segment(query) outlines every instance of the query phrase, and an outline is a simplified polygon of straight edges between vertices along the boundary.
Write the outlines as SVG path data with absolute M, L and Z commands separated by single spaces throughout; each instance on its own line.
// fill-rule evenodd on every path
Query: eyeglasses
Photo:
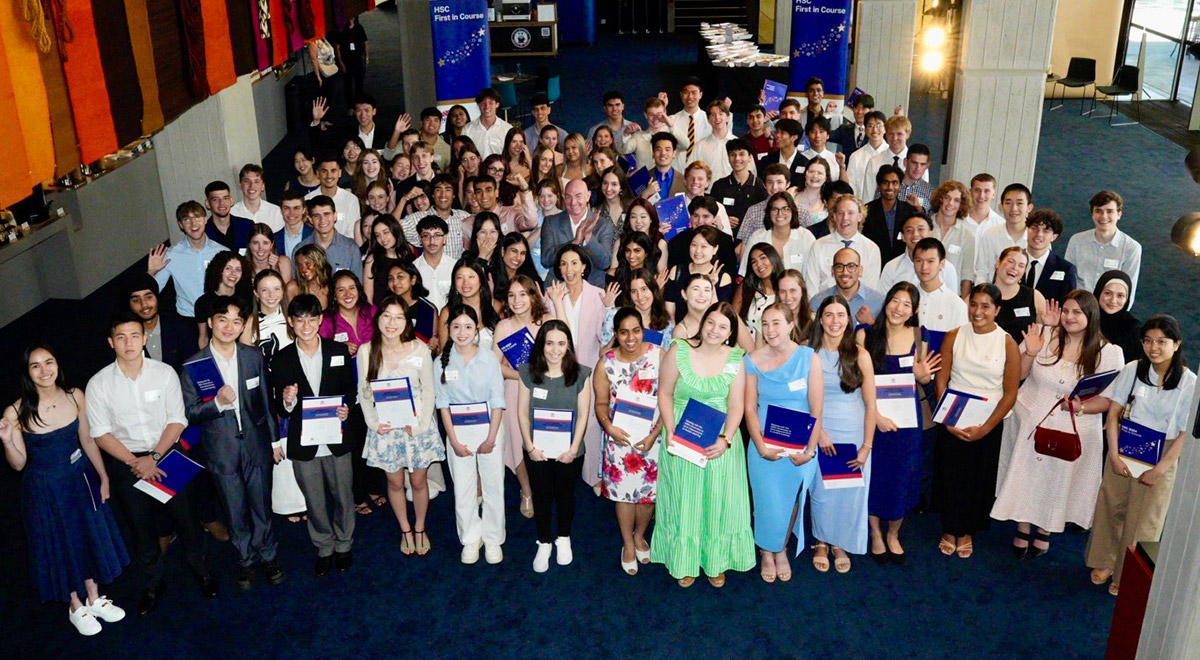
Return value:
M 1175 340 L 1164 338 L 1153 339 L 1145 336 L 1142 340 L 1142 345 L 1148 347 L 1152 346 L 1156 348 L 1163 349 L 1175 344 Z
M 445 233 L 438 231 L 440 232 L 422 232 L 419 236 L 423 239 L 431 239 L 429 240 L 445 237 Z
M 190 223 L 200 223 L 205 221 L 207 219 L 203 216 L 189 216 L 184 218 L 179 221 L 181 224 Z
M 770 210 L 771 213 L 776 213 L 776 214 L 784 212 L 789 212 L 792 210 L 786 206 L 777 206 L 775 207 L 771 207 Z
M 840 263 L 834 263 L 831 269 L 835 272 L 853 272 L 859 270 L 859 264 L 855 263 L 848 263 L 844 264 Z

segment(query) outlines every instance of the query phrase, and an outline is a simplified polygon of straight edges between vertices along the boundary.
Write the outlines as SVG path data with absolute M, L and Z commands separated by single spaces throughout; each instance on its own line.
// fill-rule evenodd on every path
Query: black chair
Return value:
M 1140 124 L 1140 99 L 1141 95 L 1138 66 L 1122 65 L 1118 70 L 1111 85 L 1105 86 L 1098 86 L 1096 90 L 1108 97 L 1111 102 L 1110 111 L 1108 122 L 1110 126 L 1119 126 Z M 1136 121 L 1113 124 L 1112 121 L 1117 112 L 1120 96 L 1130 96 L 1136 112 Z M 1094 110 L 1096 101 L 1093 96 L 1092 110 Z
M 1051 111 L 1064 106 L 1065 100 L 1065 94 L 1066 88 L 1085 88 L 1089 85 L 1093 86 L 1092 100 L 1094 105 L 1096 90 L 1096 60 L 1089 58 L 1077 58 L 1073 57 L 1070 60 L 1066 76 L 1054 81 L 1051 92 Z M 1063 94 L 1058 105 L 1053 105 L 1054 92 L 1058 85 L 1064 86 Z M 1084 112 L 1086 93 L 1081 98 L 1080 116 L 1090 114 L 1091 110 Z

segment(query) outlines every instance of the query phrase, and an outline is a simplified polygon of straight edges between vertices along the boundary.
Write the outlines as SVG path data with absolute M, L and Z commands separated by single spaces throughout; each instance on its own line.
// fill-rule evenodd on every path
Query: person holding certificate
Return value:
M 644 537 L 654 512 L 658 471 L 659 439 L 662 423 L 657 413 L 657 390 L 662 351 L 658 345 L 645 340 L 641 313 L 631 307 L 620 307 L 614 317 L 616 346 L 606 351 L 595 373 L 594 380 L 596 417 L 604 432 L 602 468 L 602 495 L 614 501 L 623 544 L 620 562 L 622 569 L 631 576 L 637 573 L 639 563 L 649 563 L 651 548 Z
M 502 375 L 499 363 L 489 346 L 481 346 L 478 314 L 471 305 L 459 303 L 445 311 L 448 321 L 448 337 L 434 371 L 435 403 L 445 426 L 448 464 L 454 484 L 456 528 L 462 546 L 461 561 L 466 564 L 477 563 L 483 546 L 488 564 L 497 564 L 503 560 L 502 545 L 505 539 L 503 439 L 500 429 L 505 406 Z M 473 267 L 465 266 L 455 272 L 475 272 Z
M 828 554 L 833 551 L 835 571 L 846 574 L 852 566 L 848 553 L 859 554 L 867 553 L 868 527 L 868 491 L 871 486 L 871 455 L 876 427 L 876 395 L 873 364 L 869 352 L 855 344 L 853 331 L 855 318 L 849 303 L 839 295 L 827 296 L 819 306 L 811 340 L 822 370 L 824 398 L 821 413 L 821 431 L 818 435 L 820 451 L 840 463 L 847 457 L 844 468 L 839 464 L 834 471 L 823 459 L 818 464 L 817 476 L 811 494 L 811 515 L 815 540 L 813 566 L 820 572 L 827 572 L 829 568 Z M 844 474 L 846 469 L 861 474 L 863 487 L 837 488 L 833 483 L 836 474 Z M 849 445 L 845 451 L 836 445 Z
M 528 362 L 534 338 L 544 322 L 552 317 L 548 312 L 538 284 L 527 275 L 518 273 L 508 282 L 506 294 L 501 311 L 502 320 L 496 325 L 496 336 L 500 338 L 492 347 L 500 364 L 504 379 L 506 410 L 517 410 L 520 377 L 518 369 Z M 531 487 L 527 468 L 523 459 L 523 443 L 518 424 L 506 424 L 505 464 L 516 476 L 521 490 L 520 513 L 527 518 L 533 517 L 534 512 Z
M 1015 341 L 996 322 L 1001 303 L 1001 292 L 995 285 L 983 283 L 972 288 L 968 309 L 968 324 L 947 333 L 941 346 L 942 366 L 935 379 L 939 409 L 949 393 L 981 400 L 991 411 L 982 422 L 959 426 L 941 424 L 935 451 L 935 481 L 941 505 L 942 536 L 938 546 L 942 554 L 967 559 L 973 554 L 972 535 L 989 527 L 989 516 L 994 500 L 1003 420 L 1015 403 L 1021 368 L 1020 352 Z M 938 421 L 944 417 L 935 413 Z
M 1155 541 L 1161 537 L 1184 440 L 1189 434 L 1188 421 L 1197 376 L 1186 366 L 1180 324 L 1172 316 L 1156 315 L 1147 320 L 1142 328 L 1143 357 L 1126 365 L 1113 385 L 1107 423 L 1108 455 L 1095 510 L 1093 526 L 1086 550 L 1086 565 L 1092 569 L 1091 581 L 1100 586 L 1112 577 L 1109 593 L 1117 595 L 1126 547 L 1140 541 Z M 1142 462 L 1123 457 L 1134 452 L 1130 442 L 1134 437 L 1155 447 L 1148 457 L 1141 451 Z
M 726 570 L 749 571 L 755 563 L 744 450 L 739 431 L 745 403 L 745 374 L 741 366 L 743 352 L 738 346 L 738 318 L 729 303 L 716 303 L 705 311 L 691 337 L 674 342 L 661 367 L 657 401 L 664 424 L 664 440 L 670 444 L 690 399 L 727 413 L 724 423 L 719 429 L 703 429 L 706 433 L 717 432 L 717 440 L 704 452 L 708 462 L 703 468 L 686 459 L 667 452 L 661 452 L 656 531 L 651 541 L 651 562 L 662 563 L 683 588 L 690 587 L 702 570 L 713 587 L 724 587 Z
M 1027 328 L 1022 348 L 1022 382 L 1013 411 L 1002 436 L 995 503 L 990 514 L 993 519 L 1018 521 L 1018 531 L 1011 547 L 1017 558 L 1037 558 L 1047 553 L 1051 533 L 1062 532 L 1068 522 L 1090 529 L 1103 471 L 1102 413 L 1109 409 L 1112 383 L 1097 395 L 1086 399 L 1070 398 L 1081 378 L 1104 372 L 1116 372 L 1123 366 L 1121 349 L 1101 337 L 1099 304 L 1091 293 L 1080 289 L 1068 293 L 1059 313 L 1057 305 L 1051 304 L 1044 317 L 1046 325 Z M 1041 455 L 1030 440 L 1041 429 L 1053 429 L 1078 435 L 1081 452 L 1077 460 L 1070 461 Z
M 801 550 L 804 544 L 803 509 L 816 467 L 817 442 L 823 402 L 823 377 L 820 364 L 811 348 L 798 345 L 792 338 L 795 322 L 792 311 L 781 303 L 773 303 L 762 312 L 761 325 L 764 345 L 746 357 L 745 417 L 752 445 L 748 452 L 748 472 L 753 495 L 755 540 L 761 552 L 761 576 L 764 582 L 789 581 L 793 573 L 787 557 L 788 542 L 794 532 Z M 795 432 L 797 424 L 790 423 L 800 412 L 817 421 L 809 435 L 778 442 L 778 429 L 768 427 L 768 418 L 774 425 L 781 412 L 783 425 Z
M 573 559 L 570 536 L 575 512 L 575 485 L 583 468 L 584 438 L 591 410 L 591 369 L 578 363 L 570 331 L 563 321 L 552 319 L 545 322 L 539 330 L 528 363 L 521 366 L 517 414 L 532 491 L 537 537 L 537 548 L 533 562 L 535 573 L 548 570 L 553 541 L 557 565 L 568 565 Z M 557 507 L 557 526 L 552 525 Z
M 921 488 L 923 445 L 922 415 L 918 387 L 930 383 L 941 362 L 941 355 L 930 352 L 922 340 L 917 311 L 921 303 L 920 290 L 906 280 L 892 286 L 886 296 L 881 317 L 871 326 L 857 331 L 857 341 L 870 355 L 876 375 L 876 432 L 872 455 L 873 475 L 868 498 L 868 516 L 872 558 L 880 563 L 904 564 L 906 555 L 898 538 L 904 519 L 918 502 Z M 886 540 L 882 528 L 882 521 L 887 521 Z
M 400 550 L 403 555 L 426 555 L 430 549 L 425 523 L 430 497 L 428 471 L 431 464 L 445 459 L 445 450 L 434 418 L 433 363 L 428 347 L 415 337 L 415 325 L 409 315 L 415 313 L 393 294 L 382 299 L 375 321 L 375 332 L 367 350 L 360 350 L 356 356 L 360 400 L 367 429 L 364 447 L 364 458 L 367 466 L 384 470 L 387 479 L 388 499 L 399 523 L 402 534 Z M 405 472 L 411 481 L 414 521 L 410 527 L 405 492 Z

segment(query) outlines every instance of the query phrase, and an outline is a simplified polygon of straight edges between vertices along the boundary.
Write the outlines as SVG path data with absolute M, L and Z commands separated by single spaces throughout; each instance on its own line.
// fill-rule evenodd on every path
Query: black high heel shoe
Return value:
M 1021 540 L 1025 541 L 1027 545 L 1024 547 L 1020 547 L 1014 544 L 1011 547 L 1013 555 L 1019 560 L 1025 559 L 1029 554 L 1030 550 L 1032 550 L 1031 541 L 1031 536 L 1029 532 L 1021 532 L 1019 529 L 1014 539 L 1015 540 Z
M 1037 559 L 1047 554 L 1049 550 L 1050 533 L 1039 530 L 1034 535 L 1036 541 L 1040 541 L 1046 543 L 1047 547 L 1043 549 L 1030 545 L 1028 555 L 1028 559 Z

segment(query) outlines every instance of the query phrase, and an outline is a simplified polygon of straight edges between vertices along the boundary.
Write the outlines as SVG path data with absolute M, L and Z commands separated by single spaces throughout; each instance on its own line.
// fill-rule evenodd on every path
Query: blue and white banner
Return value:
M 847 91 L 847 75 L 852 13 L 852 0 L 795 0 L 793 9 L 790 60 L 790 81 L 787 94 L 792 97 L 802 97 L 806 94 L 805 83 L 811 77 L 819 78 L 824 82 L 825 103 L 833 102 L 836 106 L 833 113 L 826 112 L 826 116 L 840 117 Z
M 474 98 L 480 90 L 490 86 L 490 43 L 487 18 L 488 10 L 487 0 L 433 0 L 430 4 L 432 39 L 437 105 L 444 119 L 450 107 L 456 104 L 465 105 L 470 113 L 475 114 Z

